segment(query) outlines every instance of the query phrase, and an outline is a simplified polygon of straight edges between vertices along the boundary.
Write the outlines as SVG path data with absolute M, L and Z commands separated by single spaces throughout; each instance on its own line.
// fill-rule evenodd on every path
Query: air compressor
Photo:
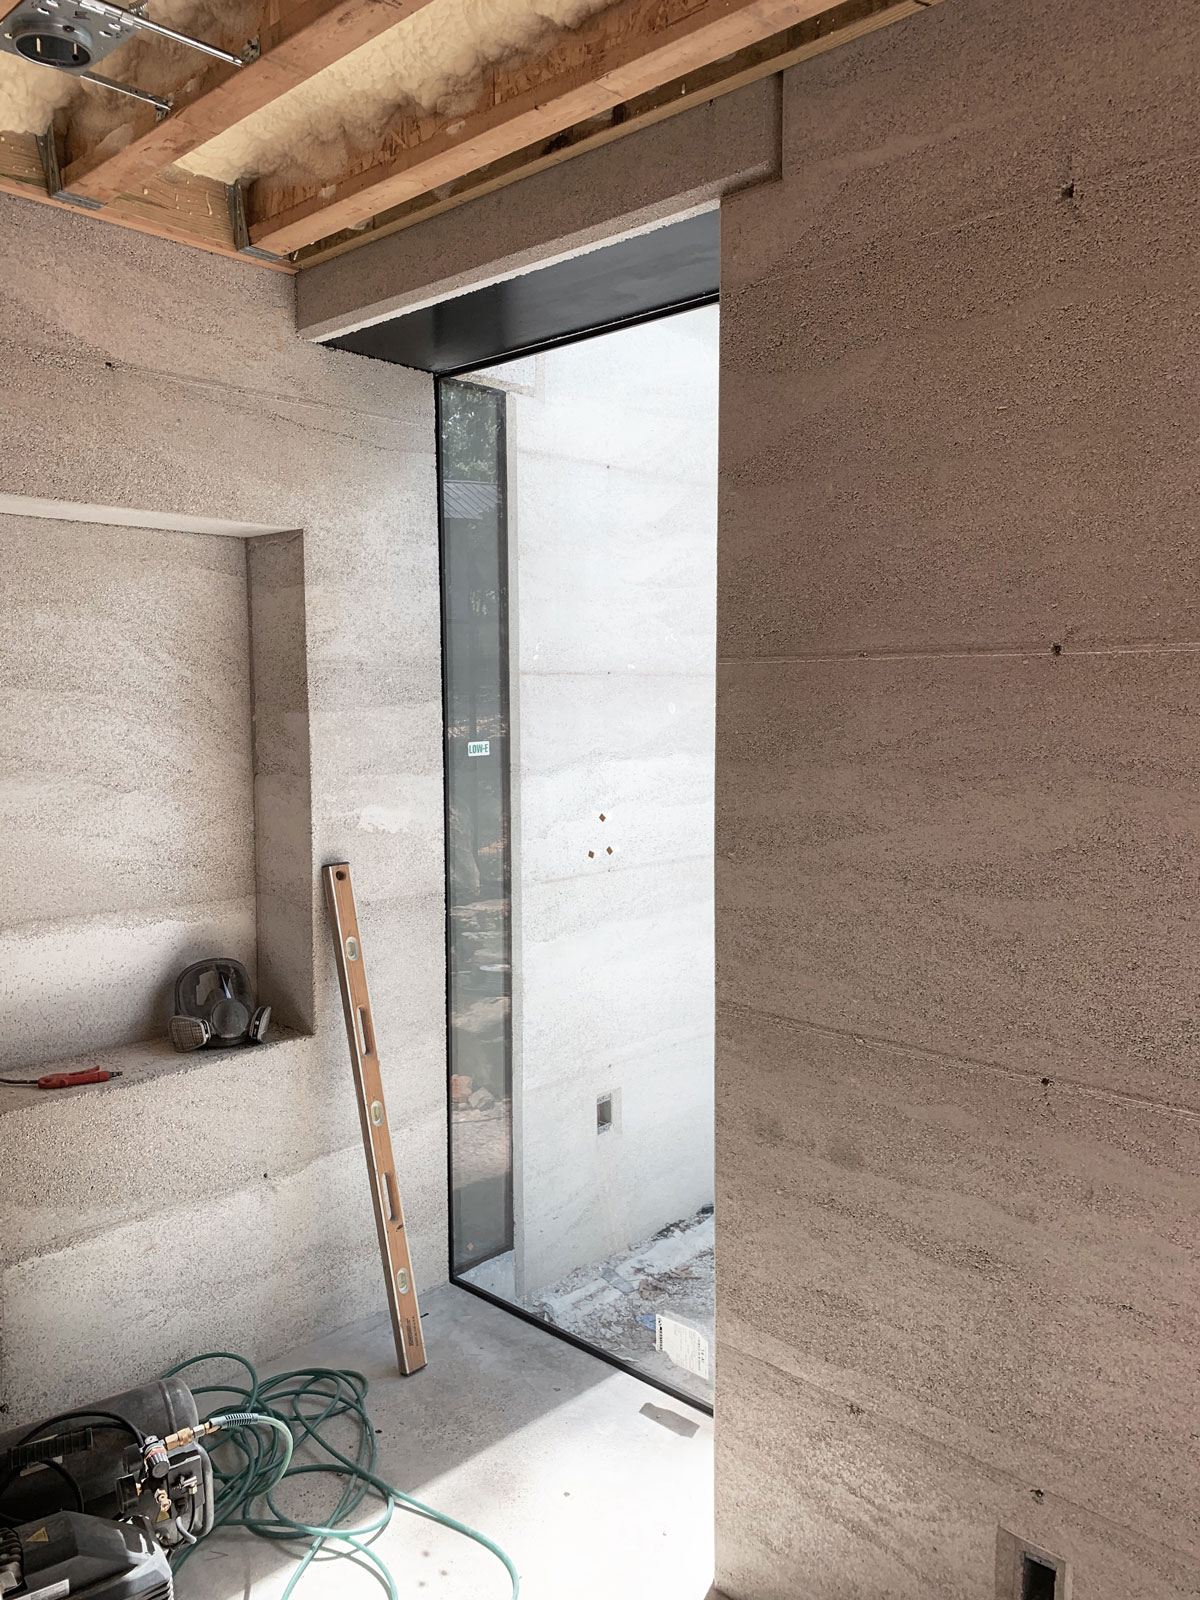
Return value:
M 291 1434 L 277 1419 L 236 1411 L 200 1422 L 193 1392 L 178 1377 L 167 1377 L 76 1410 L 49 1417 L 33 1426 L 0 1435 L 0 1597 L 9 1600 L 173 1600 L 172 1557 L 210 1532 L 214 1518 L 213 1466 L 202 1439 L 219 1431 L 266 1424 L 286 1434 L 286 1458 L 291 1455 Z

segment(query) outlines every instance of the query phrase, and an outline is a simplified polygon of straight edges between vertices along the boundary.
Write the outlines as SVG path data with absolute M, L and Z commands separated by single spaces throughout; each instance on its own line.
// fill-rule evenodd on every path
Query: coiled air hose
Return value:
M 313 1367 L 260 1379 L 249 1360 L 228 1352 L 211 1352 L 179 1364 L 162 1375 L 169 1378 L 214 1361 L 233 1362 L 244 1371 L 249 1383 L 221 1383 L 192 1388 L 196 1396 L 215 1394 L 237 1397 L 237 1408 L 218 1411 L 205 1420 L 223 1433 L 205 1444 L 212 1455 L 215 1487 L 214 1527 L 243 1527 L 262 1538 L 279 1541 L 310 1540 L 280 1599 L 288 1600 L 309 1565 L 330 1546 L 345 1545 L 332 1553 L 365 1561 L 374 1569 L 391 1600 L 400 1598 L 389 1568 L 368 1542 L 386 1529 L 398 1507 L 478 1542 L 502 1563 L 511 1583 L 511 1600 L 519 1600 L 519 1577 L 509 1555 L 483 1534 L 394 1487 L 378 1476 L 376 1433 L 366 1409 L 367 1379 L 358 1372 Z M 282 1484 L 306 1474 L 333 1478 L 338 1497 L 320 1523 L 303 1523 L 282 1510 L 273 1497 Z M 330 1440 L 330 1426 L 348 1417 L 358 1428 L 352 1455 L 345 1453 Z M 384 1501 L 379 1516 L 350 1528 L 344 1526 L 369 1495 Z M 292 1466 L 293 1448 L 307 1444 L 318 1458 Z M 187 1546 L 174 1560 L 178 1569 L 194 1546 Z

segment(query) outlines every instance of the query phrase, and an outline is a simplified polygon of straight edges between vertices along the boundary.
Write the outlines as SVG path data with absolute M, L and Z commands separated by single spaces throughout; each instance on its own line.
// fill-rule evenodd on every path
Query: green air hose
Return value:
M 376 1474 L 377 1438 L 366 1409 L 367 1380 L 361 1373 L 322 1368 L 299 1369 L 262 1380 L 248 1360 L 227 1352 L 211 1352 L 181 1363 L 162 1375 L 168 1378 L 213 1361 L 232 1361 L 248 1375 L 248 1386 L 225 1382 L 192 1389 L 195 1395 L 236 1396 L 236 1409 L 228 1406 L 206 1419 L 223 1430 L 223 1437 L 212 1440 L 215 1499 L 214 1527 L 243 1527 L 263 1538 L 281 1541 L 311 1541 L 280 1598 L 288 1600 L 303 1574 L 329 1542 L 347 1547 L 334 1553 L 364 1560 L 373 1567 L 391 1600 L 400 1600 L 396 1584 L 385 1563 L 367 1541 L 386 1529 L 397 1506 L 480 1543 L 502 1563 L 510 1579 L 512 1600 L 519 1600 L 519 1578 L 509 1555 L 483 1534 L 390 1485 Z M 281 1510 L 272 1496 L 283 1480 L 319 1473 L 334 1479 L 338 1497 L 321 1524 L 302 1523 Z M 325 1430 L 342 1417 L 357 1422 L 358 1436 L 353 1458 L 334 1446 Z M 385 1503 L 378 1516 L 351 1528 L 342 1526 L 372 1493 Z M 292 1448 L 306 1444 L 318 1454 L 318 1460 L 292 1466 Z M 177 1567 L 188 1558 L 191 1546 L 174 1559 Z

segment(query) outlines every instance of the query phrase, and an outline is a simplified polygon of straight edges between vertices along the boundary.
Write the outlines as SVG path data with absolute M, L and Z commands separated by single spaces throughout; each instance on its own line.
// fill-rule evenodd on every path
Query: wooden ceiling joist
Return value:
M 463 114 L 398 115 L 378 150 L 364 151 L 342 175 L 296 186 L 265 176 L 249 191 L 186 172 L 172 163 L 416 11 L 431 0 L 262 0 L 259 60 L 243 68 L 205 67 L 176 97 L 176 109 L 159 123 L 139 107 L 87 147 L 60 128 L 58 140 L 0 133 L 0 191 L 69 206 L 103 220 L 290 271 L 368 242 L 787 67 L 938 3 L 932 0 L 756 0 L 616 0 L 581 27 L 557 35 L 542 54 L 488 68 L 475 107 Z
M 78 211 L 102 221 L 245 261 L 249 260 L 234 230 L 229 188 L 216 180 L 172 169 L 150 179 L 134 193 L 120 195 L 100 210 L 85 209 L 60 199 L 51 187 L 46 170 L 45 152 L 35 134 L 0 132 L 0 192 Z M 286 261 L 261 263 L 280 271 L 295 272 L 295 268 Z
M 562 35 L 542 56 L 489 69 L 477 107 L 465 115 L 401 116 L 379 150 L 368 153 L 351 171 L 297 187 L 264 177 L 251 187 L 248 198 L 249 233 L 254 245 L 279 255 L 295 252 L 339 230 L 362 225 L 381 212 L 448 184 L 676 79 L 769 39 L 828 10 L 828 0 L 618 0 L 577 29 Z
M 725 58 L 680 77 L 555 134 L 373 216 L 368 225 L 331 234 L 294 253 L 292 259 L 302 268 L 353 250 L 584 153 L 779 72 L 898 21 L 916 15 L 941 0 L 842 0 L 841 4 Z
M 255 34 L 257 57 L 241 68 L 197 56 L 206 62 L 174 93 L 171 113 L 159 121 L 153 108 L 130 101 L 122 102 L 110 127 L 100 137 L 79 141 L 69 123 L 64 132 L 63 190 L 93 202 L 110 203 L 123 194 L 136 191 L 170 166 L 243 119 L 266 106 L 422 8 L 430 0 L 265 0 Z M 247 40 L 215 41 L 239 54 Z

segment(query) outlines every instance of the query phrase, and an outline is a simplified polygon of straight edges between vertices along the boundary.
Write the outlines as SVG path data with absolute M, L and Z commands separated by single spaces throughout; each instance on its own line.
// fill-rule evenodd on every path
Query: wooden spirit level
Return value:
M 343 862 L 326 865 L 322 872 L 332 929 L 365 1152 L 372 1177 L 372 1198 L 400 1372 L 408 1376 L 427 1364 L 408 1243 L 398 1189 L 349 865 Z

